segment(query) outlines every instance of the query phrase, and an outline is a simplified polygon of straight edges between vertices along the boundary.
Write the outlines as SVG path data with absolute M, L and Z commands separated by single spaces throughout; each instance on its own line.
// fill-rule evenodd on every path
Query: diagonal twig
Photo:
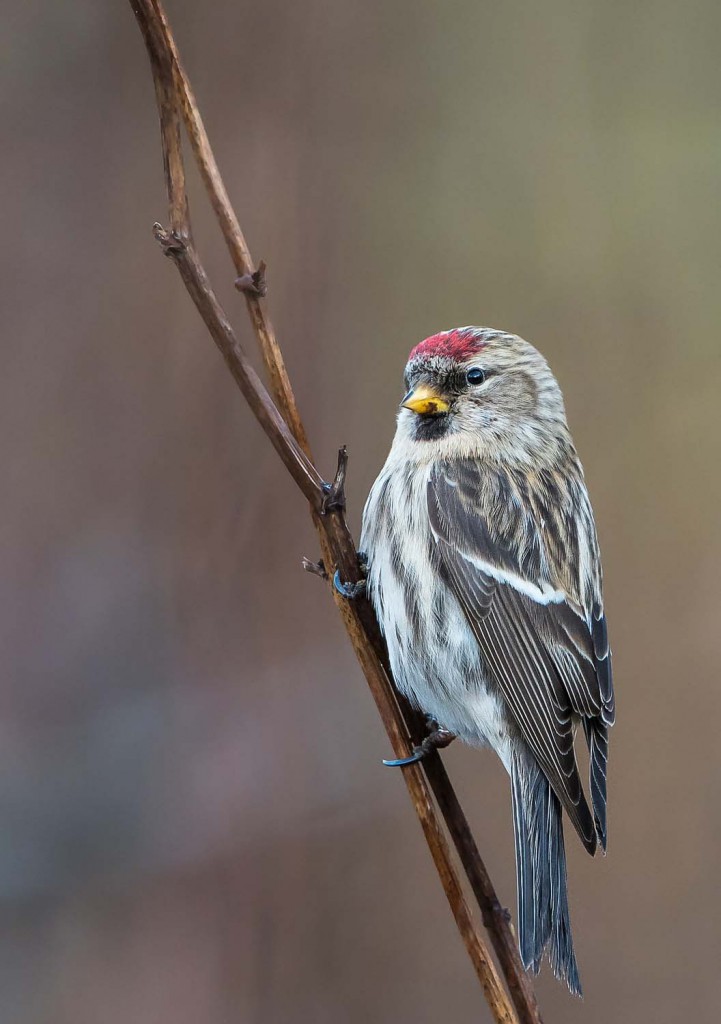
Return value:
M 236 287 L 244 292 L 251 321 L 258 340 L 274 399 L 301 447 L 310 455 L 310 450 L 302 421 L 299 414 L 280 348 L 277 343 L 271 322 L 260 301 L 265 291 L 264 264 L 255 269 L 250 251 L 223 182 L 188 78 L 181 63 L 179 53 L 161 2 L 137 5 L 131 1 L 132 8 L 150 6 L 157 33 L 172 64 L 172 73 L 183 119 L 198 167 L 234 265 L 237 276 Z
M 361 577 L 355 547 L 344 518 L 344 481 L 347 456 L 342 452 L 334 485 L 325 484 L 310 458 L 308 443 L 279 348 L 261 300 L 264 289 L 264 264 L 256 268 L 228 197 L 165 14 L 159 0 L 130 0 L 148 49 L 158 104 L 171 229 L 155 225 L 155 234 L 165 253 L 175 262 L 188 291 L 245 398 L 311 507 L 324 558 L 313 570 L 325 578 L 337 569 L 343 579 L 356 583 Z M 423 767 L 413 763 L 402 772 L 461 935 L 497 1023 L 540 1024 L 541 1020 L 533 988 L 522 966 L 506 912 L 500 904 L 439 756 L 435 753 Z M 275 404 L 253 369 L 214 293 L 192 243 L 179 125 L 179 113 L 183 119 L 206 189 L 228 245 L 268 374 Z M 365 599 L 347 602 L 334 591 L 334 597 L 397 757 L 407 756 L 420 733 L 419 718 L 393 690 L 385 649 L 372 608 Z M 512 999 L 511 1007 L 495 966 L 471 915 L 441 821 L 443 817 L 481 910 Z

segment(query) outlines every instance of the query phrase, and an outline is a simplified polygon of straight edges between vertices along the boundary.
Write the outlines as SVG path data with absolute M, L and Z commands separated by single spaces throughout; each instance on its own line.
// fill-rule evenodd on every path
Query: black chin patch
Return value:
M 443 413 L 434 415 L 416 415 L 413 431 L 413 436 L 415 440 L 422 441 L 428 441 L 435 440 L 445 435 L 448 431 L 450 427 L 450 417 L 448 413 Z

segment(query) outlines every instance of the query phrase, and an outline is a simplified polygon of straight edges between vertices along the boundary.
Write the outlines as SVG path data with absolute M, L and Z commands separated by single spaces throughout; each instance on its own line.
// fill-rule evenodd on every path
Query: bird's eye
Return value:
M 485 379 L 485 372 L 479 367 L 472 367 L 467 371 L 466 378 L 469 384 L 476 385 L 483 383 Z

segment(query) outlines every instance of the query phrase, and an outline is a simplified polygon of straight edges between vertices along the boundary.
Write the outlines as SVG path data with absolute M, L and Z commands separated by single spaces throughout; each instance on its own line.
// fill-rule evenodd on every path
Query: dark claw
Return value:
M 339 572 L 337 569 L 332 580 L 335 588 L 341 596 L 349 600 L 354 600 L 364 594 L 366 589 L 366 580 L 362 579 L 356 583 L 348 583 L 341 581 Z
M 388 760 L 384 759 L 382 763 L 386 766 L 391 767 L 400 767 L 419 762 L 426 756 L 427 752 L 420 746 L 415 748 L 413 754 L 405 758 Z
M 368 573 L 369 561 L 367 553 L 363 551 L 358 551 L 357 556 L 360 569 L 363 576 L 367 576 Z
M 420 761 L 433 750 L 443 749 L 455 739 L 455 734 L 439 726 L 432 720 L 435 727 L 424 739 L 421 744 L 415 747 L 412 755 L 405 758 L 382 761 L 385 766 L 394 767 L 404 766 Z

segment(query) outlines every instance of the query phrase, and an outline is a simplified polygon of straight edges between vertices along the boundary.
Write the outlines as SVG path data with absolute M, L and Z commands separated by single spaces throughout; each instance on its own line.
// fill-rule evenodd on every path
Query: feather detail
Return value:
M 521 487 L 511 472 L 499 466 L 493 471 L 474 460 L 439 461 L 428 478 L 429 519 L 447 582 L 459 599 L 476 638 L 489 675 L 501 693 L 517 725 L 566 810 L 588 852 L 594 853 L 597 839 L 605 846 L 607 728 L 614 713 L 609 651 L 603 613 L 595 529 L 579 465 L 568 462 L 565 475 L 555 475 L 555 494 L 566 498 L 552 508 L 545 494 L 539 496 L 540 478 L 525 479 Z M 591 753 L 590 775 L 593 818 L 580 782 L 573 745 L 574 718 L 590 722 L 586 732 Z M 543 508 L 559 544 L 548 545 L 538 519 L 538 508 Z M 495 516 L 494 494 L 518 494 L 519 500 L 506 503 L 503 516 Z
M 524 757 L 515 757 L 511 769 L 514 831 L 516 851 L 519 946 L 524 966 L 534 974 L 538 973 L 543 955 L 546 950 L 556 976 L 566 981 L 571 992 L 581 996 L 582 991 L 572 938 L 566 880 L 566 862 L 560 803 L 537 764 Z

